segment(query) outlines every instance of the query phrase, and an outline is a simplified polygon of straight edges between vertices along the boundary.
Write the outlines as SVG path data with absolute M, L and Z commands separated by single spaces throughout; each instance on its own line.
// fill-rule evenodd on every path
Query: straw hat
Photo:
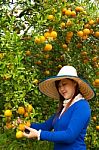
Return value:
M 67 78 L 72 79 L 78 83 L 79 87 L 79 89 L 84 98 L 88 100 L 94 97 L 95 95 L 94 91 L 90 85 L 84 80 L 79 77 L 78 77 L 76 69 L 72 66 L 63 66 L 60 70 L 58 74 L 56 75 L 58 76 L 53 76 L 45 80 L 39 84 L 39 88 L 41 92 L 50 97 L 55 99 L 59 99 L 60 97 L 55 85 L 55 81 Z

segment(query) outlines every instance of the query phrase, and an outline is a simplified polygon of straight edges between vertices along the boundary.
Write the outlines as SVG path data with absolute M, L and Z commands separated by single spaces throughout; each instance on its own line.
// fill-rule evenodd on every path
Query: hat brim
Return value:
M 47 79 L 43 81 L 39 84 L 39 88 L 41 92 L 49 97 L 50 97 L 57 100 L 61 98 L 60 97 L 55 85 L 55 81 L 60 80 L 67 78 L 72 79 L 78 83 L 79 87 L 79 89 L 84 98 L 88 100 L 92 99 L 95 95 L 95 93 L 91 86 L 83 79 L 80 78 L 76 76 L 54 76 L 52 77 Z

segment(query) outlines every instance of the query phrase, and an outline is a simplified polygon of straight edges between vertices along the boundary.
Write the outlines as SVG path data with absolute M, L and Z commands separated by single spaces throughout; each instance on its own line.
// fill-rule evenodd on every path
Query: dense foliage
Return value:
M 91 121 L 88 128 L 86 139 L 87 148 L 88 150 L 92 149 L 97 150 L 99 147 L 98 139 L 99 135 L 99 91 L 99 35 L 99 3 L 93 3 L 88 0 L 83 0 L 79 1 L 75 0 L 35 0 L 34 2 L 29 0 L 18 0 L 14 2 L 9 1 L 1 1 L 1 20 L 0 24 L 1 30 L 1 36 L 0 41 L 1 45 L 0 54 L 0 147 L 2 150 L 7 149 L 7 150 L 28 149 L 28 148 L 38 150 L 42 148 L 51 150 L 53 145 L 45 142 L 39 142 L 28 140 L 24 138 L 20 139 L 16 139 L 16 133 L 19 129 L 18 117 L 20 117 L 24 124 L 28 123 L 28 125 L 33 121 L 41 122 L 49 117 L 53 113 L 54 113 L 57 107 L 57 101 L 52 100 L 44 95 L 39 91 L 38 86 L 39 82 L 48 77 L 52 75 L 56 75 L 60 68 L 64 65 L 73 65 L 77 69 L 80 76 L 86 79 L 90 82 L 94 89 L 96 93 L 96 97 L 89 101 L 92 111 L 92 116 Z M 7 147 L 6 143 L 10 143 Z M 46 145 L 42 147 L 42 143 Z

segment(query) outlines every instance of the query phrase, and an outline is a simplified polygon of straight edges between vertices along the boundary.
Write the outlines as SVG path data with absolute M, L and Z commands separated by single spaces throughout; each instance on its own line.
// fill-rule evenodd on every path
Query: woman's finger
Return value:
M 29 138 L 29 134 L 27 134 L 24 132 L 23 131 L 23 136 L 27 137 L 28 138 Z

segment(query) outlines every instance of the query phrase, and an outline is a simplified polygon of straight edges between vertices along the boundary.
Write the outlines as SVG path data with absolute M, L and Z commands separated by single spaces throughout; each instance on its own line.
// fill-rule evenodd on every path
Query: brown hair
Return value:
M 63 108 L 63 101 L 65 100 L 63 96 L 59 93 L 58 87 L 60 80 L 56 81 L 55 80 L 55 85 L 60 96 L 59 105 L 59 106 L 56 113 L 56 117 L 54 118 L 54 121 L 57 120 L 55 118 L 56 118 L 58 117 L 61 112 Z M 77 82 L 72 79 L 67 78 L 70 80 L 74 82 L 75 84 L 76 82 L 75 92 L 72 98 L 67 105 L 65 111 L 64 112 L 68 109 L 72 102 L 75 97 L 76 96 L 80 93 L 79 88 L 79 86 Z

